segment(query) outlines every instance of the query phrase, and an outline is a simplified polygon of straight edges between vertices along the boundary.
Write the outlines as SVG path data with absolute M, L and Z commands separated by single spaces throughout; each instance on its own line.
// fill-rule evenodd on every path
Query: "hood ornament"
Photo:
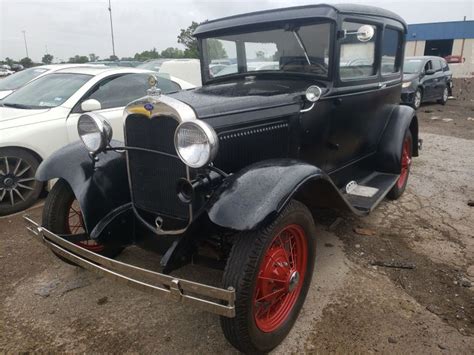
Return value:
M 147 91 L 147 95 L 151 97 L 156 99 L 160 97 L 161 95 L 161 89 L 157 87 L 158 81 L 157 76 L 155 75 L 150 75 L 148 79 L 149 90 L 148 88 Z

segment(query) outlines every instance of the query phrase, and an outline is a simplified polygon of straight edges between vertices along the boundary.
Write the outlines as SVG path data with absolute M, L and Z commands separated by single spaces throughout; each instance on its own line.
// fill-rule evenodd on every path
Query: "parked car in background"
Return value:
M 403 72 L 403 80 L 401 98 L 401 102 L 409 105 L 418 110 L 422 102 L 435 101 L 444 105 L 452 94 L 453 83 L 452 78 L 452 73 L 446 60 L 440 57 L 428 56 L 422 56 L 418 57 L 406 57 L 404 61 Z
M 6 215 L 26 208 L 33 204 L 41 192 L 44 185 L 34 180 L 37 166 L 53 152 L 63 146 L 78 139 L 77 122 L 83 112 L 99 112 L 108 119 L 117 139 L 123 140 L 123 109 L 130 102 L 145 95 L 148 88 L 149 71 L 131 68 L 114 68 L 102 66 L 81 66 L 72 68 L 57 70 L 53 73 L 42 76 L 19 89 L 0 102 L 0 215 Z M 195 86 L 174 77 L 159 77 L 159 86 L 164 93 L 170 93 Z
M 251 62 L 247 63 L 247 69 L 249 72 L 256 71 L 264 71 L 279 70 L 280 68 L 279 62 L 270 61 L 266 62 Z M 217 77 L 232 74 L 238 74 L 238 69 L 237 64 L 232 64 L 223 68 L 213 75 L 213 77 Z M 212 73 L 213 64 L 208 65 L 210 69 L 210 73 Z
M 198 308 L 220 315 L 223 333 L 229 342 L 244 354 L 268 353 L 282 342 L 297 319 L 308 292 L 315 292 L 318 287 L 311 287 L 319 236 L 312 217 L 324 208 L 339 209 L 361 216 L 368 215 L 386 196 L 394 201 L 403 194 L 409 180 L 412 158 L 418 155 L 418 122 L 413 108 L 399 105 L 402 80 L 402 65 L 407 26 L 402 18 L 390 11 L 369 6 L 339 5 L 312 5 L 250 13 L 204 22 L 194 32 L 200 49 L 203 87 L 160 96 L 151 77 L 148 95 L 131 103 L 125 108 L 124 143 L 113 141 L 105 115 L 85 113 L 78 119 L 77 132 L 82 141 L 62 148 L 41 164 L 36 177 L 43 182 L 59 179 L 47 197 L 41 224 L 27 218 L 28 230 L 62 259 L 135 287 Z M 151 246 L 161 253 L 162 273 L 112 260 L 128 245 Z M 224 270 L 220 288 L 209 284 L 210 277 L 204 274 L 200 282 L 181 279 L 171 272 L 189 264 L 191 269 L 198 262 Z M 209 69 L 215 59 L 233 60 L 239 65 L 230 73 L 213 77 Z M 82 216 L 71 216 L 71 206 L 80 206 Z M 255 62 L 268 57 L 276 62 Z M 72 225 L 80 225 L 80 231 L 71 229 Z
M 197 87 L 202 85 L 201 72 L 200 61 L 197 59 L 172 59 L 174 60 L 169 60 L 162 63 L 158 72 L 159 74 L 170 75 L 174 77 L 180 78 L 187 81 L 187 82 L 191 83 Z
M 15 72 L 9 69 L 5 68 L 0 68 L 0 77 L 5 77 L 15 73 Z
M 161 59 L 157 59 L 149 60 L 137 66 L 137 68 L 138 68 L 155 71 L 158 72 L 162 64 L 167 61 L 174 60 L 171 58 L 159 58 Z
M 43 75 L 49 74 L 62 69 L 73 68 L 78 67 L 91 66 L 84 64 L 55 64 L 51 65 L 47 65 L 39 66 L 20 71 L 0 81 L 0 100 L 4 98 L 13 92 L 27 83 Z

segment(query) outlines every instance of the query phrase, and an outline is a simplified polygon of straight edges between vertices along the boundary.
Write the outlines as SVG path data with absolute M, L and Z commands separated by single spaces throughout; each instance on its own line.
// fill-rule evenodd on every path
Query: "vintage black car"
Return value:
M 66 146 L 40 165 L 37 177 L 40 181 L 59 178 L 47 199 L 41 226 L 27 217 L 28 229 L 62 259 L 134 286 L 220 315 L 223 332 L 231 344 L 243 352 L 266 352 L 277 346 L 290 331 L 304 302 L 313 275 L 317 238 L 312 214 L 327 208 L 345 210 L 360 216 L 368 215 L 386 196 L 393 200 L 400 198 L 406 187 L 413 155 L 418 156 L 418 123 L 413 108 L 399 105 L 406 26 L 402 18 L 391 12 L 373 7 L 350 5 L 313 5 L 251 13 L 205 22 L 194 33 L 200 47 L 203 87 L 162 96 L 156 86 L 156 79 L 151 77 L 148 95 L 128 105 L 124 115 L 125 144 L 112 140 L 112 130 L 104 119 L 94 114 L 83 114 L 77 128 L 83 142 Z M 123 248 L 132 244 L 155 249 L 162 253 L 160 273 L 112 260 Z M 221 287 L 184 280 L 169 274 L 190 262 L 224 269 Z M 213 77 L 208 68 L 223 57 L 237 63 L 235 72 Z M 270 61 L 269 69 L 249 70 L 252 62 Z
M 422 102 L 435 101 L 445 106 L 448 99 L 452 94 L 453 83 L 452 80 L 452 73 L 446 60 L 440 57 L 430 56 L 421 56 L 419 57 L 406 57 L 404 61 L 402 90 L 401 99 L 402 103 L 409 105 L 418 110 Z

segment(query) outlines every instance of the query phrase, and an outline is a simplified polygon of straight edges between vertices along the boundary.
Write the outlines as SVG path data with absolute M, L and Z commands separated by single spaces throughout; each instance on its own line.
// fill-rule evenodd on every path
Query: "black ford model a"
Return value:
M 117 280 L 220 315 L 223 332 L 231 344 L 243 352 L 266 352 L 278 345 L 291 329 L 304 302 L 313 274 L 317 237 L 311 212 L 326 208 L 344 209 L 365 216 L 385 198 L 396 199 L 405 191 L 412 157 L 418 154 L 418 124 L 413 108 L 398 105 L 402 79 L 401 69 L 406 29 L 406 23 L 394 13 L 373 7 L 345 5 L 316 5 L 251 13 L 203 23 L 194 33 L 200 47 L 203 87 L 162 96 L 155 87 L 156 78 L 151 77 L 149 95 L 128 105 L 124 114 L 125 144 L 111 140 L 112 132 L 107 122 L 93 113 L 82 115 L 77 126 L 82 142 L 64 147 L 40 165 L 37 178 L 42 181 L 59 178 L 46 201 L 42 226 L 27 218 L 28 229 L 64 260 L 112 277 Z M 173 270 L 200 259 L 226 266 L 220 288 L 171 276 Z M 112 259 L 128 244 L 149 245 L 155 240 L 161 253 L 161 274 Z

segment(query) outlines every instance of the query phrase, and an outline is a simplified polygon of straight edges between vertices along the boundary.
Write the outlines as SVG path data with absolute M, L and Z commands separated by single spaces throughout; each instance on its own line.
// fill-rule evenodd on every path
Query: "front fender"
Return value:
M 90 234 L 99 221 L 111 211 L 130 202 L 131 201 L 128 180 L 125 155 L 113 151 L 109 151 L 98 155 L 99 160 L 94 168 L 87 150 L 81 142 L 76 142 L 63 147 L 41 163 L 36 174 L 36 179 L 40 181 L 46 181 L 57 178 L 61 178 L 67 181 L 71 187 L 80 205 L 84 220 L 86 231 Z M 120 142 L 112 141 L 112 145 L 119 146 Z
M 208 216 L 213 223 L 222 227 L 239 231 L 252 230 L 273 220 L 278 214 L 295 195 L 307 205 L 323 207 L 331 207 L 347 209 L 358 214 L 344 198 L 328 176 L 318 167 L 294 159 L 278 159 L 258 162 L 228 177 L 214 194 L 207 208 Z

